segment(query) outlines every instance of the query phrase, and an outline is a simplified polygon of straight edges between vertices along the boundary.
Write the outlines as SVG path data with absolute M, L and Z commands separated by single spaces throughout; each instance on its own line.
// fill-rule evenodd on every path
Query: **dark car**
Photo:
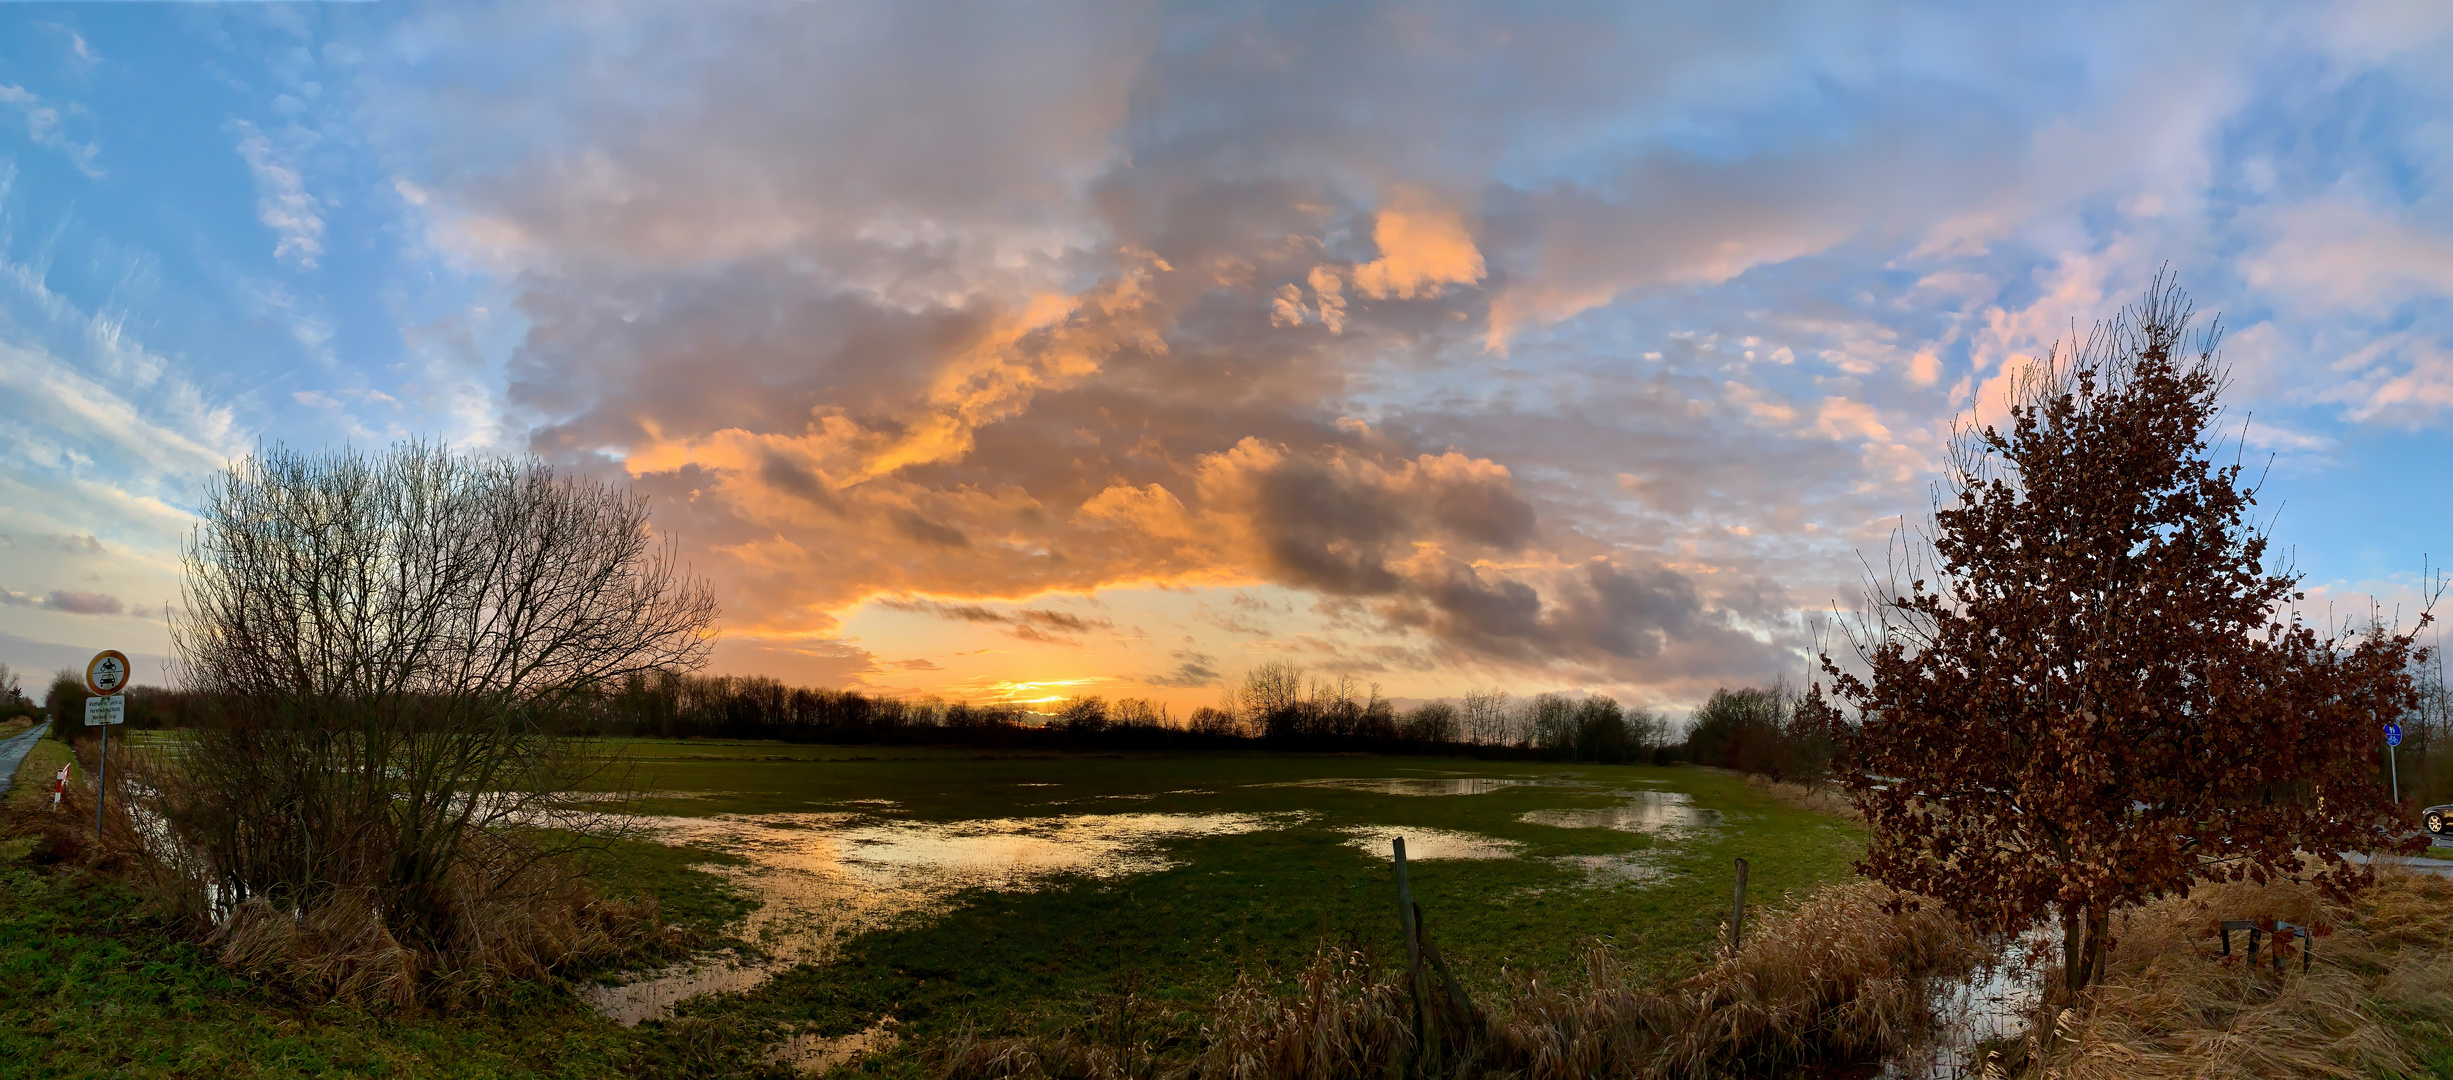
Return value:
M 2422 813 L 2426 831 L 2435 836 L 2448 836 L 2448 830 L 2453 828 L 2453 804 L 2430 806 Z

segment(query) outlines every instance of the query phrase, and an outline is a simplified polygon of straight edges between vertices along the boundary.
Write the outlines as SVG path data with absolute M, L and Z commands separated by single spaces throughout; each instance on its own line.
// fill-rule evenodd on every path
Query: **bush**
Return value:
M 192 682 L 194 730 L 175 759 L 137 752 L 113 767 L 113 807 L 141 791 L 152 821 L 143 843 L 122 814 L 112 846 L 138 854 L 158 904 L 213 941 L 231 964 L 275 975 L 305 995 L 352 995 L 400 1005 L 427 991 L 452 1001 L 590 953 L 633 914 L 652 938 L 652 914 L 602 907 L 557 871 L 567 851 L 539 838 L 587 832 L 594 820 L 554 801 L 602 766 L 551 729 L 627 679 L 702 662 L 713 596 L 650 539 L 645 502 L 623 491 L 559 476 L 538 462 L 470 459 L 417 443 L 371 458 L 349 452 L 312 456 L 275 448 L 235 465 L 205 492 L 172 638 Z
M 1797 711 L 1798 696 L 1782 681 L 1768 688 L 1719 689 L 1691 718 L 1682 756 L 1693 763 L 1763 775 L 1776 780 L 1815 782 L 1824 776 L 1830 757 L 1830 741 L 1821 724 Z
M 66 743 L 85 737 L 84 703 L 90 696 L 82 675 L 72 670 L 63 668 L 56 672 L 47 690 L 42 710 L 52 718 L 52 725 L 47 733 L 47 737 Z

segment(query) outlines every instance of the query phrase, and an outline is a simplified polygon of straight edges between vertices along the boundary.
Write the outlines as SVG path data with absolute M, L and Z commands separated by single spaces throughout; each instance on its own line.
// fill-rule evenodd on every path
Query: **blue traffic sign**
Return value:
M 2389 747 L 2398 747 L 2402 737 L 2402 730 L 2398 724 L 2388 722 L 2384 727 L 2386 742 Z

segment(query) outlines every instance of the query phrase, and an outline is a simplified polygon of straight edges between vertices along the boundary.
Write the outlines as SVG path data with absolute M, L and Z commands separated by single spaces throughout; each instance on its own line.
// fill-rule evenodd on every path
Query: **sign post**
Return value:
M 2398 746 L 2402 736 L 2402 730 L 2397 723 L 2387 722 L 2384 726 L 2385 737 L 2389 752 L 2389 769 L 2391 769 L 2393 801 L 2398 804 Z
M 117 650 L 105 650 L 90 660 L 86 675 L 88 688 L 94 695 L 85 702 L 87 725 L 103 727 L 97 790 L 96 841 L 101 842 L 105 804 L 107 800 L 107 766 L 108 730 L 125 721 L 125 701 L 120 695 L 129 682 L 130 666 L 127 656 Z

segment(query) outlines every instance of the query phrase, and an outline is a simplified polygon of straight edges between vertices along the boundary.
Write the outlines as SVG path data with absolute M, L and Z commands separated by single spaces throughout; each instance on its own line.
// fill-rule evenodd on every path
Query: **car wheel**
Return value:
M 2444 822 L 2441 814 L 2431 812 L 2426 817 L 2426 829 L 2433 834 L 2440 834 L 2444 832 Z

